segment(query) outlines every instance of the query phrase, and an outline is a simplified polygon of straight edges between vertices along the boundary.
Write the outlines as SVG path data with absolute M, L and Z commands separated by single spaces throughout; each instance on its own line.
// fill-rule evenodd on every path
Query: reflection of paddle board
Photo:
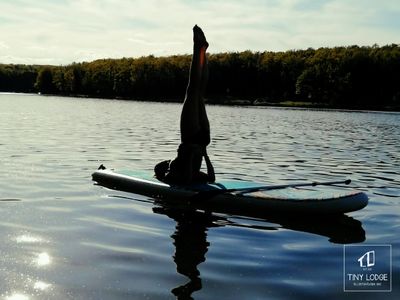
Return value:
M 276 189 L 239 194 L 223 192 L 210 195 L 204 192 L 219 189 L 240 189 L 257 187 L 263 184 L 253 182 L 239 181 L 223 181 L 213 184 L 199 184 L 182 186 L 178 185 L 170 185 L 160 182 L 150 174 L 132 171 L 113 171 L 106 169 L 98 170 L 92 174 L 93 180 L 105 187 L 139 194 L 176 203 L 192 206 L 201 209 L 224 212 L 256 211 L 268 213 L 272 212 L 314 214 L 334 214 L 350 212 L 364 208 L 368 203 L 368 198 L 365 193 L 358 191 L 351 191 L 325 186 L 318 186 L 305 189 L 293 188 Z
M 220 214 L 213 214 L 197 210 L 177 208 L 171 204 L 165 205 L 155 205 L 152 209 L 154 213 L 166 215 L 177 222 L 177 228 L 193 228 L 200 231 L 203 226 L 203 233 L 206 232 L 207 228 L 228 226 L 231 227 L 246 228 L 254 230 L 273 231 L 278 230 L 281 228 L 328 237 L 331 243 L 341 244 L 360 243 L 365 241 L 365 232 L 360 221 L 344 214 L 336 215 L 301 215 L 295 216 L 292 214 L 271 214 L 267 216 L 263 216 L 262 220 L 253 219 L 258 215 L 248 218 L 240 216 L 236 216 L 232 218 L 227 218 Z M 182 230 L 192 236 L 193 230 Z

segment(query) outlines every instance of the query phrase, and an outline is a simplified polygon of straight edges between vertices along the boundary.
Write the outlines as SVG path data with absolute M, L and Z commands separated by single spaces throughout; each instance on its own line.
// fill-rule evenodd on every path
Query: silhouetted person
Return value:
M 206 148 L 210 142 L 210 126 L 205 107 L 203 96 L 208 79 L 208 66 L 206 52 L 209 45 L 201 28 L 195 25 L 193 29 L 193 53 L 187 89 L 180 120 L 180 125 L 181 143 L 177 151 L 177 156 L 173 161 L 169 160 L 163 161 L 157 164 L 154 169 L 156 178 L 167 183 L 178 184 L 203 183 L 215 181 L 215 173 L 211 162 L 207 154 Z M 203 157 L 207 167 L 207 174 L 200 171 Z

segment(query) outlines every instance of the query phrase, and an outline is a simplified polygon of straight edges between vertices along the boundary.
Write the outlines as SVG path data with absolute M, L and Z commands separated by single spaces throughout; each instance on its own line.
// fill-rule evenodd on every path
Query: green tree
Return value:
M 40 93 L 45 94 L 51 94 L 55 92 L 56 91 L 56 87 L 53 82 L 53 77 L 52 68 L 48 67 L 44 67 L 39 70 L 37 78 L 35 85 L 35 87 Z

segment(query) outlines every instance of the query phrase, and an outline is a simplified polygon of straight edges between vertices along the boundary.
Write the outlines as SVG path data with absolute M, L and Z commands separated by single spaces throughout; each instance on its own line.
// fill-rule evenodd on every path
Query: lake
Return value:
M 143 196 L 110 190 L 93 184 L 91 174 L 101 163 L 109 168 L 151 171 L 157 161 L 174 157 L 179 141 L 179 120 L 181 105 L 174 104 L 10 94 L 0 94 L 0 232 L 2 239 L 0 247 L 0 299 L 300 299 L 400 299 L 400 113 L 326 111 L 271 108 L 207 106 L 212 131 L 212 141 L 209 152 L 219 179 L 241 179 L 273 184 L 321 180 L 352 179 L 351 187 L 365 191 L 370 198 L 369 206 L 334 220 L 315 218 L 299 220 L 281 217 L 262 219 L 234 215 L 212 214 L 162 206 Z M 344 248 L 359 245 L 392 245 L 392 293 L 344 292 Z

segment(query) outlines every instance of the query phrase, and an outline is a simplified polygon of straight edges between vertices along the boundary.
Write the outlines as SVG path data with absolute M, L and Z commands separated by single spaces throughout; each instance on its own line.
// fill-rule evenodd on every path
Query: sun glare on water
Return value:
M 29 297 L 25 295 L 17 293 L 14 294 L 5 298 L 7 300 L 29 300 Z
M 39 266 L 45 266 L 50 264 L 51 262 L 51 258 L 48 253 L 44 252 L 43 252 L 39 254 L 35 260 L 35 263 Z

